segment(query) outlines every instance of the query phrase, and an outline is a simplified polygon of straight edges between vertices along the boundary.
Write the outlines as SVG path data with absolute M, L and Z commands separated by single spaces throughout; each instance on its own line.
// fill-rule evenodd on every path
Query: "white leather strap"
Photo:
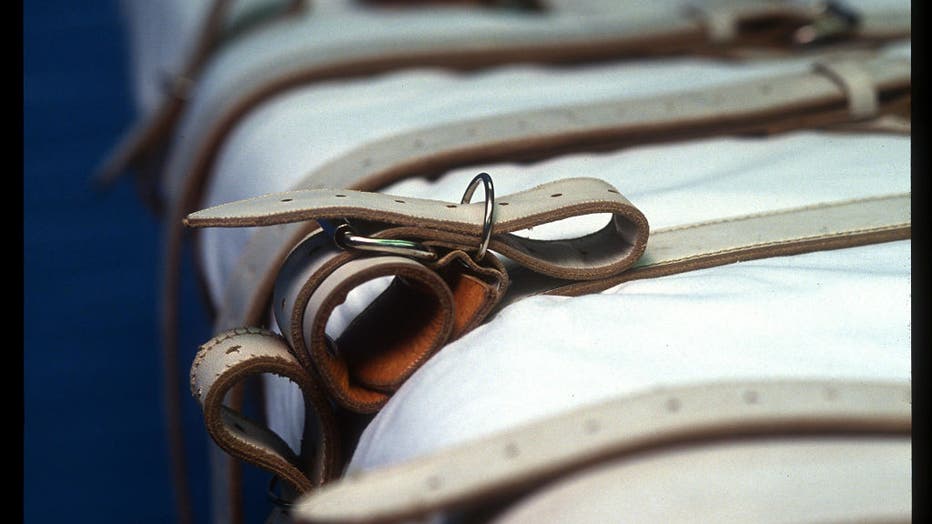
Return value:
M 264 22 L 277 19 L 284 15 L 295 15 L 305 8 L 309 0 L 270 0 L 259 6 L 233 0 L 213 0 L 194 44 L 180 70 L 170 76 L 164 86 L 164 100 L 151 114 L 143 116 L 128 129 L 95 170 L 95 180 L 102 184 L 110 184 L 129 169 L 142 167 L 144 163 L 157 163 L 154 158 L 159 148 L 164 146 L 187 101 L 192 95 L 205 65 L 218 47 L 243 36 L 256 26 Z
M 613 276 L 574 282 L 512 270 L 513 288 L 505 302 L 536 293 L 577 294 L 601 290 L 627 280 L 652 277 L 767 256 L 775 256 L 909 238 L 910 228 L 909 195 L 896 195 L 739 217 L 657 231 L 652 235 L 645 254 L 631 270 Z M 385 263 L 392 265 L 392 271 L 402 275 L 399 264 L 417 267 L 414 261 L 398 261 L 396 257 L 376 257 L 373 262 L 342 255 L 311 257 L 312 253 L 325 253 L 329 250 L 319 239 L 299 246 L 298 256 L 288 259 L 299 267 L 284 270 L 288 276 L 287 288 L 300 288 L 299 293 L 276 294 L 276 309 L 292 320 L 282 326 L 290 338 L 289 343 L 267 334 L 263 336 L 275 340 L 276 352 L 290 352 L 289 377 L 300 377 L 308 384 L 301 389 L 312 392 L 307 401 L 309 417 L 321 409 L 317 446 L 324 457 L 336 455 L 329 450 L 337 429 L 326 427 L 331 407 L 315 393 L 323 386 L 334 397 L 333 378 L 323 378 L 332 364 L 326 344 L 319 341 L 306 356 L 302 337 L 323 341 L 323 328 L 331 307 L 323 305 L 335 297 L 337 304 L 347 293 L 340 282 L 354 283 L 352 276 Z M 272 195 L 216 207 L 191 216 L 189 225 L 254 225 L 364 213 L 367 219 L 376 222 L 389 219 L 403 227 L 387 231 L 403 231 L 414 238 L 443 238 L 445 233 L 469 229 L 470 220 L 459 222 L 472 212 L 433 201 L 404 200 L 405 209 L 415 209 L 408 218 L 392 207 L 397 197 L 340 190 L 316 190 Z M 307 486 L 294 481 L 295 460 L 282 452 L 270 459 L 275 447 L 269 443 L 257 457 L 255 439 L 250 440 L 251 447 L 236 444 L 228 436 L 237 432 L 221 427 L 226 422 L 215 414 L 207 426 L 212 435 L 221 434 L 227 441 L 224 448 L 245 460 L 271 469 L 290 481 L 302 492 Z M 547 211 L 550 200 L 524 199 L 506 197 L 520 213 L 499 215 L 503 232 L 526 222 L 526 217 L 562 213 L 559 209 Z M 208 394 L 212 374 L 191 384 L 206 413 L 217 413 L 223 395 Z M 230 367 L 219 362 L 233 350 L 214 351 L 215 342 L 198 352 L 198 366 L 211 361 L 210 370 Z M 573 186 L 599 187 L 576 179 L 559 182 L 565 202 L 588 201 L 573 196 Z M 375 386 L 375 400 L 356 405 L 339 400 L 345 406 L 366 411 L 370 405 L 377 409 L 388 395 L 378 396 L 382 386 Z M 225 334 L 220 341 L 226 344 L 256 343 L 243 338 L 253 332 Z M 348 275 L 340 275 L 332 286 L 319 284 L 338 272 L 343 263 Z M 544 185 L 523 195 L 546 195 L 554 185 Z M 434 211 L 453 215 L 446 223 L 432 216 Z M 422 362 L 420 354 L 403 362 L 415 367 Z M 348 381 L 348 371 L 342 367 L 335 377 Z M 609 201 L 621 204 L 623 197 L 613 194 Z M 293 465 L 283 473 L 276 468 L 283 464 Z M 414 367 L 410 367 L 398 376 L 402 381 Z M 223 378 L 225 388 L 236 378 Z M 492 247 L 509 245 L 505 242 L 492 243 Z M 251 432 L 268 431 L 263 428 L 252 428 Z M 256 349 L 247 354 L 265 354 Z M 370 349 L 377 355 L 380 347 Z
M 834 80 L 844 89 L 848 96 L 848 107 L 852 118 L 857 119 L 869 118 L 876 115 L 879 110 L 878 94 L 870 74 L 860 67 L 858 63 L 850 61 L 817 63 L 816 70 L 824 73 Z
M 547 183 L 529 190 L 499 198 L 495 204 L 489 248 L 540 273 L 560 278 L 588 280 L 615 274 L 632 264 L 640 255 L 647 240 L 648 220 L 617 190 L 600 179 L 578 178 Z M 184 222 L 191 227 L 220 227 L 259 226 L 324 219 L 364 220 L 397 226 L 417 227 L 422 232 L 421 239 L 455 243 L 461 249 L 471 249 L 478 246 L 482 238 L 484 203 L 461 204 L 347 190 L 318 189 L 293 191 L 225 204 L 190 214 Z M 579 238 L 548 242 L 519 237 L 511 233 L 546 223 L 582 215 L 609 213 L 613 216 L 603 229 Z
M 373 190 L 404 177 L 434 174 L 467 164 L 517 157 L 544 157 L 568 151 L 603 148 L 608 145 L 663 141 L 695 134 L 723 134 L 743 130 L 813 127 L 820 118 L 850 122 L 846 92 L 822 73 L 809 72 L 666 96 L 537 111 L 492 117 L 410 132 L 376 141 L 333 160 L 305 176 L 297 188 L 352 188 Z M 308 224 L 278 224 L 255 232 L 228 281 L 217 319 L 221 330 L 241 325 L 246 318 L 258 323 L 277 270 L 292 247 L 313 229 Z M 908 96 L 909 61 L 875 59 L 864 62 L 864 69 L 872 72 L 875 89 L 895 99 L 898 92 Z M 481 220 L 476 209 L 470 222 L 477 231 Z
M 699 443 L 594 465 L 529 494 L 490 522 L 497 524 L 593 524 L 611 521 L 648 524 L 660 522 L 677 523 L 740 524 L 750 522 L 769 524 L 796 522 L 910 522 L 912 517 L 912 488 L 908 472 L 911 467 L 911 439 L 905 435 L 869 435 L 856 435 L 759 438 L 736 442 Z
M 786 437 L 817 434 L 852 435 L 878 433 L 908 435 L 911 425 L 909 384 L 873 384 L 811 381 L 807 382 L 716 383 L 668 389 L 615 400 L 545 420 L 400 465 L 349 476 L 305 495 L 291 511 L 296 522 L 385 522 L 426 515 L 449 508 L 500 500 L 505 496 L 525 492 L 545 482 L 592 464 L 675 448 L 697 442 L 772 435 Z
M 327 399 L 291 353 L 282 338 L 268 331 L 256 328 L 243 328 L 221 333 L 201 346 L 191 369 L 191 392 L 202 406 L 208 432 L 219 446 L 235 457 L 247 457 L 250 462 L 274 472 L 301 492 L 309 490 L 334 474 L 339 460 L 336 436 L 332 432 L 335 426 Z M 314 434 L 318 442 L 301 450 L 293 450 L 272 432 L 243 416 L 233 407 L 226 405 L 226 395 L 235 384 L 249 377 L 265 373 L 271 373 L 286 377 L 298 385 L 303 394 L 309 415 L 307 419 L 308 434 Z

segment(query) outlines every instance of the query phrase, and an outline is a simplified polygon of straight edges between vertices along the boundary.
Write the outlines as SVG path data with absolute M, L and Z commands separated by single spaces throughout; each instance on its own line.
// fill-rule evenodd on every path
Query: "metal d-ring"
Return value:
M 435 260 L 438 256 L 427 247 L 417 242 L 407 240 L 375 238 L 367 237 L 357 234 L 353 228 L 346 222 L 334 224 L 328 220 L 318 219 L 318 223 L 340 248 L 394 254 L 420 260 Z
M 494 186 L 490 175 L 483 172 L 474 177 L 469 184 L 461 200 L 461 204 L 468 204 L 480 182 L 483 184 L 485 195 L 485 204 L 482 235 L 482 239 L 478 249 L 474 258 L 477 261 L 481 260 L 485 254 L 490 241 L 493 222 L 493 216 L 495 200 L 494 191 Z

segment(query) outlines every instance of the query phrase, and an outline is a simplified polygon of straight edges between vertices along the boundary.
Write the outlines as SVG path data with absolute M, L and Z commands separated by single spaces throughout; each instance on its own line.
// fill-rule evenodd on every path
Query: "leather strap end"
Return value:
M 336 464 L 335 441 L 335 429 L 331 409 L 326 399 L 293 356 L 282 338 L 268 331 L 256 328 L 243 328 L 221 333 L 200 347 L 192 366 L 191 375 L 191 391 L 202 407 L 208 433 L 221 448 L 234 456 L 274 472 L 300 492 L 308 491 L 332 475 Z M 302 449 L 296 453 L 279 437 L 270 430 L 224 405 L 224 399 L 233 386 L 248 377 L 264 373 L 271 373 L 285 377 L 296 383 L 303 393 L 308 418 L 316 417 L 318 442 L 304 443 L 304 447 L 316 447 L 314 454 Z

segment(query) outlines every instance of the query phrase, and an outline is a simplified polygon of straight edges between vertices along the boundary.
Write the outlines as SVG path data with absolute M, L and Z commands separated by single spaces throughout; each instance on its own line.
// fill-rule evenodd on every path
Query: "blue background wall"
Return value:
M 92 169 L 134 117 L 130 95 L 127 49 L 116 0 L 48 0 L 23 4 L 23 144 L 24 348 L 23 522 L 173 522 L 175 518 L 164 429 L 157 323 L 161 223 L 142 206 L 130 179 L 103 193 L 89 184 Z M 184 394 L 191 485 L 195 488 L 197 522 L 207 521 L 205 437 L 199 409 L 189 394 Z M 208 323 L 189 270 L 184 292 L 183 364 L 188 364 L 198 344 L 210 337 Z M 260 502 L 249 513 L 251 522 L 259 521 L 266 510 Z M 178 369 L 182 384 L 187 384 L 186 370 Z

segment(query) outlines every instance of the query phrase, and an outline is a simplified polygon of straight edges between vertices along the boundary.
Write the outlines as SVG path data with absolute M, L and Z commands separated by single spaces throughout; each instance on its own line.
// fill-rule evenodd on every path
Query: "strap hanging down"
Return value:
M 577 256 L 566 266 L 550 262 L 544 266 L 572 267 L 575 275 L 588 275 L 592 280 L 571 283 L 548 274 L 537 280 L 520 270 L 511 275 L 517 281 L 505 302 L 536 293 L 576 294 L 604 289 L 623 281 L 658 276 L 751 259 L 896 240 L 909 237 L 909 195 L 893 195 L 888 197 L 841 202 L 749 216 L 662 230 L 652 234 L 645 253 L 632 269 L 624 271 L 634 261 L 627 257 L 614 276 L 593 276 L 601 272 L 588 272 L 586 257 Z M 429 208 L 451 210 L 445 204 L 434 201 L 410 201 L 417 210 L 407 217 L 392 207 L 397 197 L 340 190 L 317 190 L 277 194 L 220 206 L 191 215 L 189 225 L 200 226 L 270 225 L 284 221 L 332 217 L 339 213 L 364 213 L 372 223 L 417 224 L 399 227 L 388 226 L 387 231 L 402 232 L 405 238 L 432 239 L 442 238 L 459 228 L 457 218 L 450 218 L 452 223 L 431 221 Z M 320 306 L 327 298 L 302 302 L 287 299 L 295 293 L 286 294 L 284 303 L 275 305 L 277 313 L 293 308 L 292 314 L 282 327 L 291 340 L 279 339 L 280 348 L 300 357 L 302 369 L 345 406 L 365 411 L 384 402 L 383 397 L 368 405 L 352 405 L 334 393 L 334 376 L 349 380 L 347 368 L 339 376 L 328 370 L 335 356 L 330 353 L 321 327 L 332 309 Z M 526 193 L 539 195 L 547 193 L 559 184 L 566 202 L 586 201 L 587 188 L 598 188 L 598 180 L 573 179 L 541 186 Z M 538 219 L 568 216 L 568 212 L 551 207 L 548 200 L 514 198 L 514 194 L 503 201 L 518 203 L 519 217 L 534 216 Z M 492 250 L 514 248 L 506 239 L 514 224 L 528 224 L 507 214 L 497 218 L 506 224 L 493 231 Z M 268 460 L 258 461 L 251 449 L 240 446 L 231 449 L 231 454 L 264 467 Z M 218 409 L 206 405 L 203 392 L 211 387 L 194 376 L 192 386 L 207 413 Z M 305 356 L 306 345 L 299 340 L 308 330 L 307 318 L 312 318 L 310 333 L 322 342 Z M 244 340 L 234 333 L 222 335 L 227 344 L 240 345 Z M 220 420 L 207 423 L 209 432 L 225 431 Z M 222 358 L 223 351 L 207 354 L 202 350 L 197 359 Z M 458 216 L 478 217 L 475 208 L 471 211 L 461 209 Z M 322 287 L 310 282 L 306 288 L 312 296 Z M 349 265 L 348 258 L 338 256 L 326 260 Z M 318 442 L 319 449 L 329 449 L 333 444 L 325 439 Z M 479 237 L 474 228 L 468 245 L 475 245 Z M 384 384 L 370 390 L 388 396 Z M 617 195 L 607 201 L 622 203 L 623 196 Z M 346 294 L 331 288 L 338 301 Z M 366 381 L 364 371 L 354 377 Z M 310 264 L 312 273 L 317 273 L 318 265 Z M 402 381 L 411 370 L 407 369 L 400 376 Z M 289 460 L 284 456 L 278 456 L 279 462 Z M 218 403 L 223 396 L 211 396 Z M 380 347 L 369 349 L 377 355 Z M 620 238 L 622 245 L 631 242 Z M 578 244 L 570 250 L 579 251 Z

